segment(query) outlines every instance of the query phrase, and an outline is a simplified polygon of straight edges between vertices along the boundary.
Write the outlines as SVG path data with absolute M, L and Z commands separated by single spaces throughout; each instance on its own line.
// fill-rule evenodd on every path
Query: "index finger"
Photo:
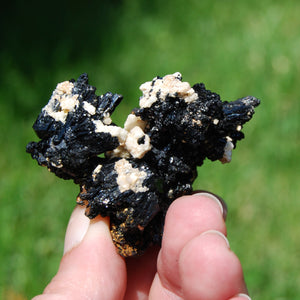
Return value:
M 173 202 L 168 211 L 166 216 L 162 247 L 159 255 L 157 269 L 162 285 L 173 291 L 180 290 L 179 281 L 180 283 L 180 276 L 178 264 L 181 251 L 187 243 L 195 237 L 208 230 L 216 230 L 226 235 L 226 228 L 222 210 L 218 199 L 212 195 L 210 196 L 206 193 L 202 194 L 196 194 L 189 196 L 184 196 Z

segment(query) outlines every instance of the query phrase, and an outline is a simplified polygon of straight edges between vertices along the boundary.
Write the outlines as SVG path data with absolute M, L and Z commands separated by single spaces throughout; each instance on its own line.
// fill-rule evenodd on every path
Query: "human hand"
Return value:
M 146 252 L 143 256 L 123 259 L 116 251 L 111 239 L 109 228 L 109 219 L 98 216 L 93 220 L 89 220 L 84 214 L 84 208 L 79 206 L 75 208 L 71 216 L 66 233 L 64 254 L 57 274 L 45 289 L 43 295 L 36 296 L 33 300 L 84 299 L 96 299 L 113 300 L 128 299 L 132 300 L 151 299 L 176 299 L 235 300 L 250 299 L 247 295 L 247 289 L 243 277 L 242 267 L 236 255 L 230 250 L 226 235 L 226 228 L 225 224 L 226 210 L 224 203 L 211 194 L 203 193 L 179 198 L 173 202 L 167 213 L 161 250 L 154 246 Z

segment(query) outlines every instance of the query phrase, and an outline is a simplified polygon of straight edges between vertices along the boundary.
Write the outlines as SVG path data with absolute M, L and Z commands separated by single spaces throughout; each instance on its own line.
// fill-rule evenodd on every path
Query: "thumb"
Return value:
M 34 300 L 79 299 L 122 299 L 124 295 L 126 287 L 126 269 L 124 259 L 122 259 L 116 251 L 115 246 L 113 245 L 109 229 L 109 219 L 98 216 L 94 219 L 90 221 L 84 214 L 84 208 L 77 206 L 74 210 L 70 219 L 67 229 L 65 241 L 64 255 L 61 261 L 58 272 L 46 288 L 43 294 L 34 298 Z

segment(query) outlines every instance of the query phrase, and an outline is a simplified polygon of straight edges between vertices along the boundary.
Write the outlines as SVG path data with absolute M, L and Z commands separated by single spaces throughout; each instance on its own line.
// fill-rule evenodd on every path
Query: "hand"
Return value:
M 113 300 L 128 299 L 132 300 L 141 299 L 176 299 L 235 300 L 250 299 L 247 295 L 247 289 L 243 277 L 242 267 L 236 255 L 230 250 L 226 235 L 226 228 L 225 224 L 226 212 L 225 204 L 211 194 L 205 193 L 200 193 L 179 198 L 173 202 L 167 213 L 161 250 L 155 247 L 148 250 L 143 256 L 125 259 L 118 255 L 112 242 L 109 230 L 109 220 L 99 216 L 90 221 L 84 214 L 84 208 L 78 206 L 74 210 L 70 219 L 66 234 L 64 255 L 61 261 L 58 272 L 47 287 L 42 295 L 37 296 L 33 300 L 84 299 L 96 299 Z

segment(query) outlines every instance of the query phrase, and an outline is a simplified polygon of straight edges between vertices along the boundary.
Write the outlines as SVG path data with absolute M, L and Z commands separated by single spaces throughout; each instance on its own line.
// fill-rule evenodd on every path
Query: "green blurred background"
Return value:
M 62 253 L 65 229 L 79 189 L 71 182 L 61 180 L 36 164 L 25 151 L 26 142 L 37 139 L 32 129 L 32 125 L 41 109 L 47 102 L 56 83 L 77 77 L 84 72 L 89 73 L 90 83 L 98 88 L 98 95 L 108 91 L 123 94 L 125 98 L 112 117 L 115 123 L 122 125 L 126 116 L 137 104 L 141 93 L 138 88 L 140 84 L 155 77 L 180 71 L 183 75 L 183 80 L 191 83 L 204 82 L 207 88 L 220 94 L 223 100 L 233 100 L 248 95 L 259 97 L 262 103 L 257 109 L 253 119 L 244 129 L 246 139 L 240 142 L 233 154 L 233 161 L 227 165 L 205 161 L 194 187 L 212 191 L 223 197 L 228 205 L 228 235 L 232 248 L 241 260 L 252 299 L 300 299 L 300 228 L 299 224 L 300 206 L 299 154 L 300 40 L 300 2 L 291 0 L 216 1 L 204 0 L 142 1 L 138 0 L 108 1 L 54 1 L 12 1 L 2 5 L 0 14 L 0 119 L 1 133 L 0 164 L 1 168 L 0 183 L 1 208 L 0 213 L 0 298 L 5 299 L 27 299 L 40 292 L 56 272 Z

